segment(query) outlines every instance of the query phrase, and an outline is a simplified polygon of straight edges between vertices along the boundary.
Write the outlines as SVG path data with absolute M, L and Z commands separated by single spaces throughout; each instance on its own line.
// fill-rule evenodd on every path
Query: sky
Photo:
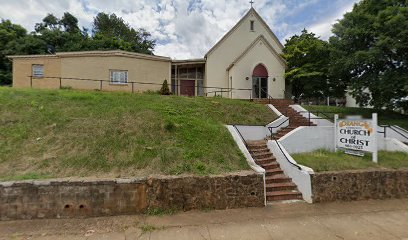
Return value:
M 91 28 L 93 19 L 98 12 L 113 13 L 121 17 L 134 28 L 143 28 L 150 32 L 156 41 L 154 55 L 168 56 L 174 59 L 202 58 L 209 49 L 240 20 L 250 8 L 249 0 L 0 0 L 0 19 L 10 19 L 13 23 L 22 25 L 29 31 L 33 31 L 35 23 L 40 22 L 49 12 L 60 18 L 64 12 L 69 12 L 78 18 L 80 26 Z M 343 14 L 352 10 L 353 5 L 360 0 L 254 0 L 253 6 L 264 19 L 283 44 L 289 37 L 299 33 L 304 28 L 315 33 L 323 39 L 327 40 L 331 33 L 331 27 L 337 20 L 342 18 Z

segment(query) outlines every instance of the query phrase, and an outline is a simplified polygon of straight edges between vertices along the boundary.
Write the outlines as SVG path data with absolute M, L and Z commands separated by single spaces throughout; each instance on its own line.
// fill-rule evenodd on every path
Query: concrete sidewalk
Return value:
M 83 219 L 62 219 L 42 220 L 8 221 L 0 222 L 0 239 L 101 239 L 122 240 L 151 239 L 276 239 L 402 239 L 408 239 L 408 198 L 398 200 L 376 200 L 340 203 L 312 204 L 302 203 L 276 204 L 262 208 L 255 208 L 209 211 L 198 211 L 182 212 L 169 216 L 150 216 L 142 215 L 107 217 Z

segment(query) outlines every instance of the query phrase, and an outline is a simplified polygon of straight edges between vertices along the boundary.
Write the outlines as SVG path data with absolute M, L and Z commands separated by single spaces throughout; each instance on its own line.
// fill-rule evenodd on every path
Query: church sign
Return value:
M 377 115 L 373 114 L 373 119 L 361 119 L 361 117 L 348 117 L 345 119 L 338 119 L 337 114 L 335 117 L 335 147 L 343 149 L 347 151 L 358 155 L 364 152 L 369 152 L 373 153 L 373 161 L 377 163 L 377 141 L 376 137 Z

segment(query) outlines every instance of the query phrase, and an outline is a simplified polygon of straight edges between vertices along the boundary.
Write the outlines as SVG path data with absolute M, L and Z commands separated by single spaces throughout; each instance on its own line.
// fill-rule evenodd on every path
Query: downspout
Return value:
M 228 88 L 229 92 L 228 94 L 230 99 L 232 99 L 232 94 L 233 96 L 232 91 L 232 77 L 230 75 L 230 69 L 228 69 L 227 72 L 228 73 L 227 78 Z

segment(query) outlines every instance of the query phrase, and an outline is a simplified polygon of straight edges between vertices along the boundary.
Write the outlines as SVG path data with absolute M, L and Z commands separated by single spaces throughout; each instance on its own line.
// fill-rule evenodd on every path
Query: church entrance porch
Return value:
M 204 59 L 194 59 L 192 60 L 174 60 L 172 64 L 171 73 L 171 88 L 172 92 L 176 95 L 193 96 L 204 96 L 204 83 L 205 63 Z

